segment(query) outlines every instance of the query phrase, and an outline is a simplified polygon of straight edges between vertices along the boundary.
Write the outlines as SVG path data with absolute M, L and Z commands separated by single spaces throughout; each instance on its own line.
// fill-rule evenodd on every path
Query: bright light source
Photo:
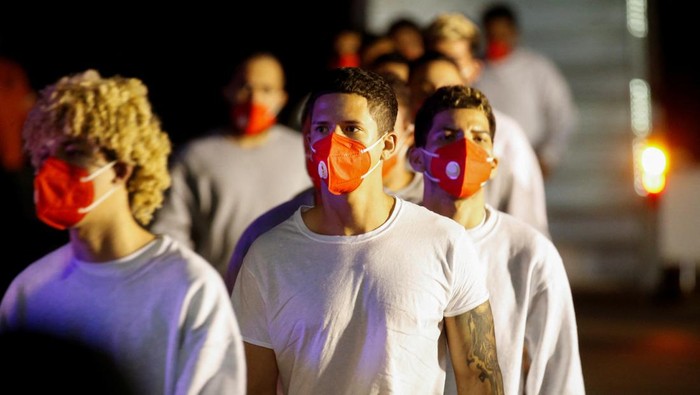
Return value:
M 655 175 L 653 174 L 644 174 L 642 178 L 642 185 L 647 194 L 658 194 L 664 190 L 666 183 L 666 178 L 664 174 Z
M 657 147 L 653 146 L 649 146 L 643 150 L 641 159 L 642 163 L 642 167 L 645 174 L 653 175 L 657 175 L 664 174 L 666 170 L 667 160 L 666 155 L 663 150 Z
M 635 142 L 634 150 L 635 176 L 635 190 L 641 196 L 653 195 L 661 193 L 665 189 L 666 183 L 666 174 L 668 170 L 668 155 L 664 148 L 658 143 L 652 143 L 647 140 L 643 139 Z
M 647 4 L 646 0 L 627 0 L 626 5 L 627 27 L 629 32 L 633 37 L 640 38 L 646 37 L 648 28 L 647 23 Z

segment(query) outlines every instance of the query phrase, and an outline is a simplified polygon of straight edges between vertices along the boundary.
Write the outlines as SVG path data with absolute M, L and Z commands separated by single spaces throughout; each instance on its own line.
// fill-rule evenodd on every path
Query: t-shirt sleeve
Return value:
M 451 296 L 444 313 L 444 317 L 451 317 L 459 315 L 471 310 L 488 300 L 489 294 L 486 285 L 486 268 L 485 263 L 481 262 L 473 243 L 465 231 L 460 234 L 455 242 L 451 256 L 447 256 L 452 266 L 452 291 Z
M 201 281 L 197 281 L 190 291 L 185 305 L 186 311 L 186 319 L 182 325 L 183 339 L 179 347 L 176 381 L 173 394 L 199 394 L 242 393 L 246 386 L 246 369 L 243 345 L 235 317 L 231 310 L 229 299 L 220 276 L 213 270 L 209 269 L 201 275 Z
M 532 290 L 533 296 L 529 303 L 525 339 L 531 362 L 525 385 L 527 393 L 551 393 L 584 394 L 585 390 L 578 345 L 577 327 L 572 295 L 568 278 L 561 257 L 555 247 L 548 241 L 539 241 L 544 247 L 541 262 L 533 273 L 533 285 L 537 284 L 537 289 Z
M 243 340 L 248 343 L 268 348 L 273 348 L 268 329 L 267 316 L 265 308 L 265 301 L 258 280 L 249 269 L 254 263 L 255 258 L 249 253 L 244 259 L 241 269 L 234 285 L 231 299 L 234 311 L 238 319 Z

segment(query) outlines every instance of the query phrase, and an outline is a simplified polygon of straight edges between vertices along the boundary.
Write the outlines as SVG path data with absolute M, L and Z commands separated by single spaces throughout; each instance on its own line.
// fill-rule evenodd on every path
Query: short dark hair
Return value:
M 519 26 L 517 17 L 513 8 L 509 5 L 505 3 L 498 3 L 490 6 L 482 13 L 482 25 L 485 26 L 492 21 L 496 19 L 504 19 L 508 21 L 511 25 L 517 29 Z
M 410 66 L 410 62 L 407 58 L 397 51 L 386 53 L 380 55 L 370 63 L 370 64 L 367 68 L 371 70 L 375 70 L 380 66 L 386 63 L 401 63 Z
M 489 130 L 492 141 L 495 136 L 496 127 L 496 123 L 490 103 L 484 94 L 479 89 L 458 85 L 440 87 L 432 95 L 428 97 L 419 110 L 416 115 L 414 132 L 415 138 L 415 145 L 419 147 L 424 147 L 435 116 L 442 111 L 454 109 L 474 109 L 482 111 L 487 118 L 489 123 Z
M 406 17 L 401 17 L 392 21 L 392 22 L 388 28 L 387 33 L 388 36 L 392 36 L 402 29 L 411 29 L 415 31 L 420 34 L 422 34 L 422 28 L 417 22 L 410 18 Z
M 345 67 L 325 71 L 315 82 L 304 108 L 302 120 L 310 116 L 316 101 L 321 95 L 337 93 L 356 94 L 366 99 L 370 114 L 377 123 L 380 134 L 381 133 L 393 130 L 398 110 L 398 104 L 393 89 L 385 79 L 377 73 L 354 67 Z

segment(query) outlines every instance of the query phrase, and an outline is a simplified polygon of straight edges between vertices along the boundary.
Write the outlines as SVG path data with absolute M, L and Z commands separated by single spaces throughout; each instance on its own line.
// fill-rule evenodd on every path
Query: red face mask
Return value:
M 487 47 L 486 58 L 492 61 L 497 61 L 502 59 L 506 57 L 512 50 L 511 46 L 504 41 L 490 41 Z
M 335 68 L 350 67 L 360 67 L 360 59 L 359 54 L 349 53 L 347 54 L 338 55 L 332 63 L 331 67 Z
M 258 103 L 248 102 L 244 102 L 232 106 L 231 111 L 231 116 L 233 124 L 237 129 L 241 133 L 245 135 L 255 135 L 264 131 L 276 123 L 276 115 L 269 111 L 266 106 Z
M 490 163 L 493 160 L 485 150 L 469 139 L 463 139 L 439 148 L 433 153 L 422 149 L 426 154 L 432 157 L 430 161 L 430 172 L 426 171 L 423 175 L 437 184 L 455 198 L 466 198 L 471 196 L 479 190 L 490 178 L 492 167 Z
M 364 178 L 380 165 L 381 160 L 371 168 L 371 157 L 369 151 L 384 138 L 380 138 L 366 149 L 363 144 L 355 140 L 336 133 L 333 133 L 311 145 L 313 165 L 320 179 L 325 181 L 328 189 L 331 193 L 338 195 L 351 192 L 358 188 Z
M 111 162 L 91 174 L 84 169 L 67 163 L 51 156 L 44 163 L 34 179 L 34 198 L 38 218 L 50 226 L 62 230 L 72 227 L 81 221 L 87 213 L 103 201 L 116 190 L 116 186 L 94 202 L 94 188 L 92 180 L 103 172 L 114 166 L 116 161 Z

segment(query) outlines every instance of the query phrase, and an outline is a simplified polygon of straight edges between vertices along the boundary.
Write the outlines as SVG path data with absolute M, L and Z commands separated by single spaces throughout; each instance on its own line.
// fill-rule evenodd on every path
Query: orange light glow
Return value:
M 635 169 L 636 187 L 638 194 L 642 196 L 662 194 L 666 186 L 666 177 L 669 167 L 669 156 L 665 148 L 657 142 L 644 139 L 636 144 L 635 161 Z

